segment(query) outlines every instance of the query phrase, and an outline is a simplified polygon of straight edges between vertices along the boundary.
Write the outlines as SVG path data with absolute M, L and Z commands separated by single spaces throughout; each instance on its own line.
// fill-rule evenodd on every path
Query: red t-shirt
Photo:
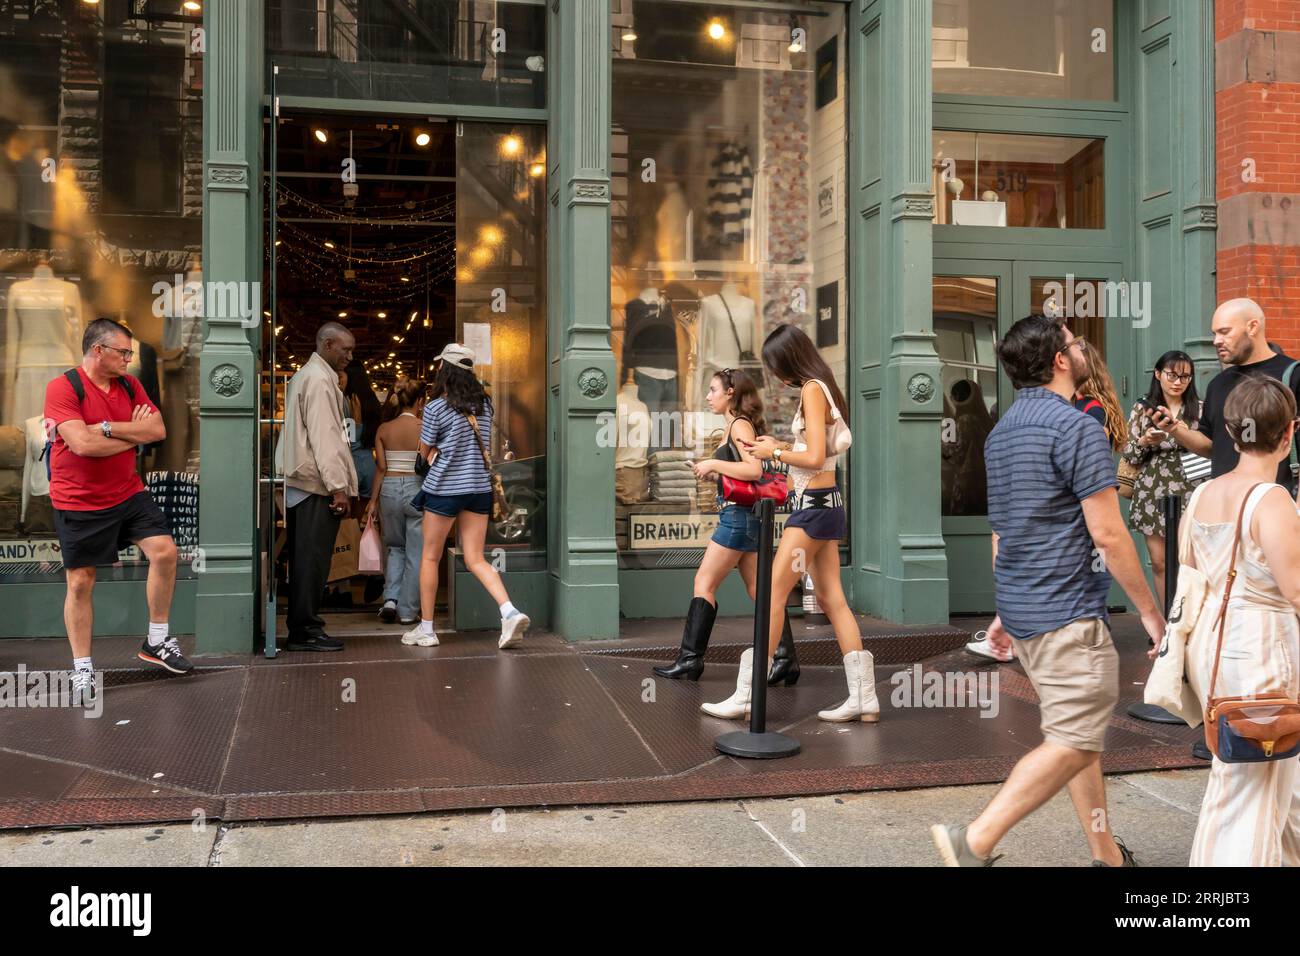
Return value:
M 145 489 L 136 469 L 136 451 L 132 448 L 108 457 L 83 457 L 72 452 L 56 430 L 58 425 L 71 420 L 81 420 L 90 428 L 98 430 L 102 421 L 122 422 L 131 421 L 134 405 L 144 404 L 156 410 L 137 378 L 127 375 L 135 397 L 133 401 L 120 382 L 113 382 L 107 395 L 78 367 L 85 392 L 85 401 L 79 401 L 71 383 L 61 373 L 47 384 L 44 409 L 46 423 L 54 440 L 51 452 L 51 497 L 53 506 L 59 510 L 80 511 L 101 510 L 115 506 Z

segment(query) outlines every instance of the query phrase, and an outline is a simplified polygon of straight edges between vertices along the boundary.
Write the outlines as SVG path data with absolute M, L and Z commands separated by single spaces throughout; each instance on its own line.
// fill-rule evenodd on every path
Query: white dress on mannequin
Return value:
M 615 457 L 615 468 L 641 468 L 647 466 L 650 441 L 650 419 L 647 405 L 638 399 L 638 386 L 629 380 L 617 393 L 617 436 L 618 444 Z
M 712 375 L 721 369 L 739 367 L 742 350 L 757 355 L 756 326 L 757 307 L 754 301 L 740 293 L 734 283 L 728 282 L 723 285 L 718 294 L 705 297 L 700 303 L 699 355 L 699 395 L 706 395 Z
M 43 415 L 45 391 L 48 382 L 67 369 L 78 364 L 83 330 L 80 294 L 75 284 L 56 278 L 48 265 L 36 267 L 33 278 L 16 282 L 10 287 L 7 306 L 3 387 L 4 401 L 4 424 L 21 425 L 31 417 Z

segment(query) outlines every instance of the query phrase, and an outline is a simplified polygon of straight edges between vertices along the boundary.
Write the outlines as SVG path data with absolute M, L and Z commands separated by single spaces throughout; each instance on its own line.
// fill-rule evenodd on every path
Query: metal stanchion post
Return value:
M 756 593 L 751 684 L 750 730 L 729 732 L 716 737 L 715 746 L 718 751 L 733 756 L 751 758 L 776 758 L 794 755 L 800 751 L 800 744 L 794 739 L 779 733 L 769 733 L 765 731 L 768 645 L 771 614 L 771 591 L 775 502 L 763 498 L 756 507 L 760 524 L 759 552 L 757 556 Z
M 1170 611 L 1177 587 L 1178 567 L 1178 525 L 1181 518 L 1183 498 L 1175 495 L 1161 498 L 1161 506 L 1165 524 L 1166 560 L 1164 572 L 1165 598 L 1163 611 L 1167 618 Z M 1135 719 L 1164 724 L 1185 725 L 1185 721 L 1162 708 L 1142 702 L 1136 702 L 1128 708 L 1127 714 Z

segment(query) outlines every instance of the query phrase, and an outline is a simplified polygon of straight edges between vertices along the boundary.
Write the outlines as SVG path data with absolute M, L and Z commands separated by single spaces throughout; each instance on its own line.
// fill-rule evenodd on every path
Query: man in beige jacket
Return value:
M 355 338 L 338 322 L 327 322 L 317 331 L 316 350 L 305 365 L 290 379 L 286 390 L 284 427 L 277 452 L 285 482 L 289 563 L 288 651 L 339 651 L 344 643 L 327 635 L 319 611 L 329 571 L 340 519 L 349 511 L 350 500 L 358 495 L 358 481 L 349 445 L 346 402 L 338 384 L 338 373 L 351 361 Z

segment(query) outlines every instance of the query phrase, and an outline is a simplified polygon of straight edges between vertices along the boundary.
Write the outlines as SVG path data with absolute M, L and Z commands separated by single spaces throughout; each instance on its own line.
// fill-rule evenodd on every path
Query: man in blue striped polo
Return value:
M 1100 761 L 1106 729 L 1118 699 L 1118 657 L 1109 632 L 1106 599 L 1114 577 L 1136 608 L 1146 632 L 1158 645 L 1166 624 L 1148 585 L 1119 509 L 1115 463 L 1104 430 L 1096 420 L 1072 407 L 1072 400 L 1085 371 L 1080 342 L 1059 319 L 1036 314 L 1017 321 L 998 345 L 999 360 L 1018 392 L 1010 409 L 990 433 L 985 447 L 989 520 L 994 532 L 994 570 L 998 615 L 988 629 L 989 642 L 1005 653 L 1014 637 L 1017 655 L 1039 698 L 1043 742 L 1020 761 L 984 812 L 968 826 L 935 825 L 930 830 L 947 866 L 990 865 L 993 848 L 1014 825 L 1067 786 L 1097 866 L 1135 866 L 1132 855 L 1110 832 Z

